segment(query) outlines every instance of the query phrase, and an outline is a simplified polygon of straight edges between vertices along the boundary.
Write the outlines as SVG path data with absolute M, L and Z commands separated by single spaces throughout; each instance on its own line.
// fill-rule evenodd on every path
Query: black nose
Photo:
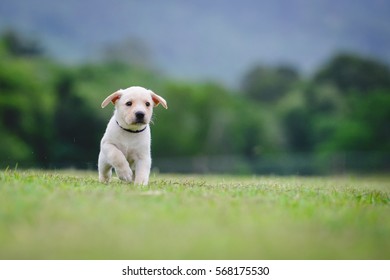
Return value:
M 137 120 L 143 120 L 145 115 L 145 113 L 141 112 L 136 112 L 135 115 Z

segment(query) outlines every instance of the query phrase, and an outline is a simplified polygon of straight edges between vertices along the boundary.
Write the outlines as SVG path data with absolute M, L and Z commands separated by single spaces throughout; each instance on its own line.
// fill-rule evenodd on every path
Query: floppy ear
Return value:
M 106 107 L 111 101 L 114 105 L 115 103 L 122 95 L 122 94 L 121 90 L 119 90 L 115 92 L 110 95 L 102 102 L 101 106 L 102 108 Z
M 154 103 L 154 106 L 158 106 L 160 104 L 166 109 L 168 109 L 167 103 L 165 99 L 160 96 L 156 94 L 152 91 L 150 89 L 151 96 Z

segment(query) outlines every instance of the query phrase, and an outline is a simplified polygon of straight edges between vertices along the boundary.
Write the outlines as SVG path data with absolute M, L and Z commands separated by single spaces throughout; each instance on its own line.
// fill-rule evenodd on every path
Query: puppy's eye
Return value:
M 127 101 L 129 102 L 126 102 L 126 106 L 132 106 L 132 102 L 131 101 Z
M 145 104 L 148 108 L 150 106 L 150 102 L 146 102 Z

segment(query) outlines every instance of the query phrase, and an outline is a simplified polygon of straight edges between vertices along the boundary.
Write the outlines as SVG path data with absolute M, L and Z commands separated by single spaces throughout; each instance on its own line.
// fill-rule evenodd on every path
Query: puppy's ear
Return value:
M 102 102 L 101 106 L 102 108 L 106 107 L 111 101 L 114 105 L 115 103 L 122 95 L 122 94 L 121 90 L 119 90 L 115 92 L 110 95 Z
M 154 103 L 154 106 L 158 106 L 160 104 L 166 109 L 168 109 L 167 103 L 165 99 L 160 96 L 156 94 L 152 91 L 150 89 L 151 96 Z

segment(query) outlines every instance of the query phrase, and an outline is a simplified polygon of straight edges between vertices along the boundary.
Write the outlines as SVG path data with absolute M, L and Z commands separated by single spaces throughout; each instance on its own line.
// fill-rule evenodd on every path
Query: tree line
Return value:
M 293 67 L 288 65 L 272 66 L 259 64 L 244 73 L 239 90 L 232 90 L 213 82 L 194 83 L 174 80 L 139 62 L 133 63 L 116 58 L 69 66 L 48 57 L 38 42 L 24 38 L 13 32 L 5 32 L 0 39 L 0 131 L 2 142 L 0 149 L 1 166 L 7 166 L 17 163 L 22 166 L 50 168 L 70 167 L 95 168 L 101 138 L 114 107 L 102 110 L 99 105 L 105 97 L 117 89 L 135 85 L 141 85 L 152 89 L 168 101 L 169 111 L 156 108 L 152 133 L 153 158 L 207 157 L 232 156 L 245 158 L 254 162 L 261 159 L 288 155 L 306 155 L 316 158 L 342 153 L 355 155 L 363 161 L 370 161 L 365 168 L 371 164 L 373 171 L 382 171 L 388 168 L 390 149 L 390 73 L 389 66 L 377 60 L 349 53 L 340 53 L 332 57 L 310 77 L 304 77 Z M 253 167 L 252 172 L 260 171 Z M 364 154 L 370 157 L 358 157 Z

